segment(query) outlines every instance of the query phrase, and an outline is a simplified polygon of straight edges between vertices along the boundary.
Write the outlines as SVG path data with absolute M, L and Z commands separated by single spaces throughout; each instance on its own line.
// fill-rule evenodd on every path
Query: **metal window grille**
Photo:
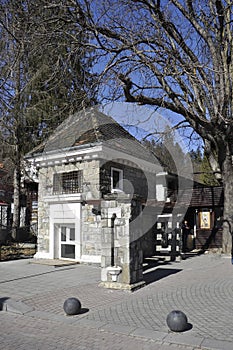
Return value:
M 53 193 L 56 194 L 78 193 L 82 191 L 82 172 L 80 171 L 75 171 L 71 172 L 54 174 L 53 181 Z

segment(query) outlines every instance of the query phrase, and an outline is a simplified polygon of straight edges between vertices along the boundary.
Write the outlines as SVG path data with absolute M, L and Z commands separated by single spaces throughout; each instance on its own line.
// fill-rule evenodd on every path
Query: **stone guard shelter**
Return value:
M 153 227 L 156 215 L 154 206 L 150 207 L 146 206 L 148 199 L 155 200 L 156 196 L 156 176 L 161 170 L 156 158 L 122 127 L 111 118 L 95 108 L 91 108 L 72 115 L 61 124 L 47 142 L 36 148 L 26 157 L 38 170 L 39 191 L 38 196 L 38 250 L 34 258 L 41 259 L 70 259 L 78 262 L 95 263 L 101 264 L 102 270 L 101 280 L 103 285 L 109 287 L 132 289 L 143 283 L 142 267 L 143 257 L 153 255 L 154 250 L 153 237 Z

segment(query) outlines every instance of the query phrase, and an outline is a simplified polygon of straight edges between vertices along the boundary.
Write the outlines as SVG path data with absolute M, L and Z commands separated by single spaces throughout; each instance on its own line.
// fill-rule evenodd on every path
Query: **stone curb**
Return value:
M 215 340 L 202 337 L 198 337 L 185 333 L 166 332 L 162 331 L 156 331 L 140 328 L 136 328 L 128 327 L 107 323 L 93 321 L 83 318 L 79 318 L 79 315 L 71 316 L 54 315 L 47 312 L 37 311 L 33 308 L 20 301 L 17 301 L 10 298 L 0 302 L 0 309 L 3 311 L 22 315 L 27 314 L 29 317 L 43 319 L 70 324 L 75 326 L 75 323 L 79 323 L 85 326 L 96 329 L 115 334 L 124 334 L 130 336 L 153 340 L 162 344 L 182 345 L 188 347 L 209 350 L 233 350 L 232 342 Z
M 10 298 L 3 301 L 0 301 L 0 309 L 3 311 L 5 311 L 23 315 L 27 313 L 31 312 L 35 309 L 31 307 L 20 301 L 18 301 L 14 300 Z
M 164 344 L 181 345 L 190 348 L 194 349 L 195 348 L 209 350 L 232 350 L 233 346 L 232 342 L 225 341 L 221 341 L 214 339 L 210 339 L 202 337 L 195 336 L 187 333 L 178 333 L 167 331 L 168 332 L 150 330 L 142 328 L 136 328 L 128 327 L 107 323 L 97 322 L 89 320 L 76 318 L 75 321 L 85 326 L 108 332 L 115 334 L 123 334 L 134 337 L 138 337 L 143 338 L 147 340 L 150 339 L 159 343 Z

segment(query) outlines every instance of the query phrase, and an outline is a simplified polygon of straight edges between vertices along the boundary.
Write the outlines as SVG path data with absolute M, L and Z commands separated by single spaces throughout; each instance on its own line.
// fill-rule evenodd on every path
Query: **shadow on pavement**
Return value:
M 80 314 L 84 314 L 90 311 L 89 310 L 88 308 L 81 308 L 80 312 L 78 313 Z
M 157 281 L 161 279 L 169 276 L 170 275 L 175 274 L 181 271 L 182 271 L 182 269 L 166 268 L 157 268 L 152 271 L 148 272 L 146 272 L 143 274 L 143 278 L 147 285 L 148 284 L 149 284 Z
M 187 327 L 185 331 L 188 331 L 192 329 L 193 327 L 193 326 L 190 322 L 189 324 L 188 322 Z
M 157 257 L 149 257 L 144 259 L 143 267 L 143 271 L 147 271 L 146 270 L 161 266 L 170 265 L 171 263 L 171 261 L 166 259 L 167 258 Z
M 3 309 L 3 305 L 5 301 L 9 299 L 9 297 L 3 297 L 1 298 L 0 299 L 0 311 L 4 310 Z
M 202 250 L 196 250 L 198 251 L 193 251 L 185 252 L 180 254 L 181 259 L 183 260 L 191 258 L 194 258 L 203 254 L 204 254 L 204 251 Z

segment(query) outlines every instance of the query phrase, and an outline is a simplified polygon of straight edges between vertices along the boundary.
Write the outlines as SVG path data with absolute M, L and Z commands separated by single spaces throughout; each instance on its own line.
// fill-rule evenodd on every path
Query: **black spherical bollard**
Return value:
M 167 324 L 171 331 L 177 332 L 181 332 L 187 330 L 188 326 L 188 322 L 187 317 L 182 311 L 176 310 L 172 310 L 168 315 L 166 320 Z
M 66 299 L 63 306 L 63 308 L 64 310 L 67 315 L 75 315 L 79 313 L 80 313 L 81 309 L 81 303 L 77 298 L 73 297 Z

